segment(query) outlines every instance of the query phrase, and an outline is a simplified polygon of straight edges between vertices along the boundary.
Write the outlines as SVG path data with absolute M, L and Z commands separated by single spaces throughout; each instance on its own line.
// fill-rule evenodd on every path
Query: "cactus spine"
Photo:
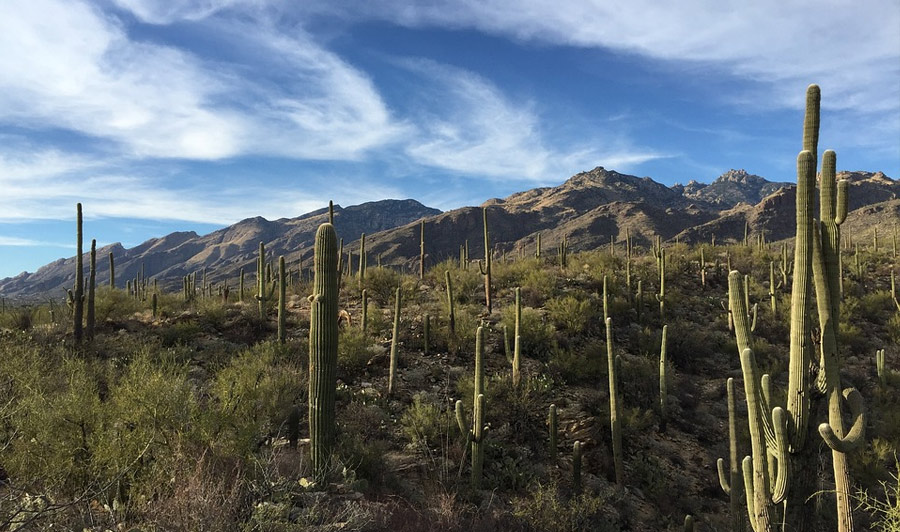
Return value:
M 285 307 L 286 301 L 286 289 L 285 260 L 283 255 L 279 257 L 279 266 L 278 285 L 279 295 L 277 313 L 277 318 L 278 322 L 277 329 L 277 339 L 280 344 L 284 344 L 286 336 L 285 332 L 286 318 L 286 311 Z
M 487 313 L 490 314 L 492 309 L 492 302 L 491 298 L 492 288 L 492 261 L 488 226 L 487 219 L 487 207 L 483 208 L 484 248 L 485 257 L 483 262 L 479 261 L 479 266 L 481 273 L 484 277 L 485 294 L 485 298 Z
M 338 295 L 337 240 L 332 224 L 322 224 L 317 231 L 314 250 L 315 260 L 313 292 L 310 298 L 311 308 L 310 312 L 309 355 L 309 402 L 310 456 L 315 477 L 319 480 L 324 479 L 334 442 L 336 377 L 338 336 Z
M 720 485 L 726 495 L 729 495 L 732 526 L 732 532 L 744 532 L 745 528 L 740 496 L 741 492 L 741 472 L 739 461 L 737 434 L 736 409 L 733 378 L 728 378 L 726 382 L 729 432 L 729 473 L 727 477 L 724 468 L 724 461 L 721 457 L 717 461 L 717 468 Z
M 660 394 L 659 398 L 660 408 L 660 421 L 659 426 L 660 432 L 665 432 L 667 423 L 667 394 L 668 388 L 666 368 L 667 360 L 666 354 L 667 340 L 667 325 L 664 325 L 662 331 L 659 366 L 659 386 Z
M 621 410 L 620 400 L 618 392 L 617 373 L 617 359 L 614 355 L 612 336 L 612 318 L 605 318 L 606 329 L 609 383 L 610 418 L 616 484 L 620 487 L 624 486 L 624 473 L 622 453 Z
M 89 275 L 87 305 L 86 326 L 86 334 L 88 341 L 93 340 L 94 336 L 95 320 L 95 299 L 96 277 L 96 239 L 92 239 L 89 263 Z
M 391 348 L 390 351 L 390 365 L 389 372 L 388 395 L 392 395 L 394 388 L 394 384 L 397 365 L 397 360 L 399 337 L 400 314 L 401 308 L 401 287 L 397 286 L 395 293 L 395 309 L 393 322 Z
M 82 340 L 83 332 L 84 290 L 83 259 L 82 203 L 77 203 L 76 208 L 77 219 L 76 220 L 76 261 L 75 284 L 73 294 L 73 327 L 75 343 L 80 346 Z

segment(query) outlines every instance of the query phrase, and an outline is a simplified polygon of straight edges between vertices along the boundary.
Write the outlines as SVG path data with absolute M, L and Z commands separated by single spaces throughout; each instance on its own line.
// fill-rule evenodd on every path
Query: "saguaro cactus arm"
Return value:
M 821 423 L 818 428 L 820 434 L 825 442 L 831 449 L 841 453 L 848 453 L 853 451 L 864 441 L 865 437 L 866 414 L 865 413 L 864 401 L 860 393 L 854 388 L 847 388 L 843 390 L 843 396 L 849 405 L 852 417 L 854 421 L 850 429 L 844 437 L 838 437 L 832 428 L 828 423 Z

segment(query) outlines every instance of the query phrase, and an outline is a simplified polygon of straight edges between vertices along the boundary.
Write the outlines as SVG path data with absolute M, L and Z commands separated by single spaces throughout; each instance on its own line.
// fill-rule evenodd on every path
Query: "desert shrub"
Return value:
M 296 405 L 305 403 L 307 374 L 287 348 L 268 341 L 249 348 L 234 358 L 229 365 L 218 373 L 210 387 L 210 404 L 206 422 L 209 440 L 227 454 L 241 456 L 252 454 L 266 439 L 274 435 L 286 435 L 297 428 L 286 425 Z
M 555 291 L 556 277 L 546 266 L 541 267 L 540 265 L 526 270 L 520 281 L 521 293 L 523 304 L 534 307 L 538 307 L 542 305 L 547 298 L 552 297 Z
M 539 360 L 547 360 L 554 344 L 555 331 L 552 325 L 547 323 L 540 312 L 530 307 L 524 307 L 521 314 L 520 333 L 522 354 Z M 506 326 L 510 332 L 511 343 L 515 326 L 515 305 L 510 305 L 502 310 L 501 327 Z
M 357 376 L 365 371 L 368 362 L 374 354 L 373 349 L 374 345 L 368 335 L 363 333 L 360 328 L 354 326 L 341 329 L 339 333 L 338 348 L 338 370 L 342 378 L 351 378 Z
M 384 307 L 393 308 L 395 300 L 395 292 L 397 288 L 401 287 L 401 297 L 404 302 L 416 301 L 418 297 L 418 279 L 408 275 L 404 275 L 393 269 L 384 267 L 382 268 L 367 268 L 364 286 L 367 290 L 370 297 Z
M 203 332 L 199 323 L 192 319 L 182 321 L 179 321 L 171 325 L 160 328 L 159 333 L 160 341 L 164 347 L 169 347 L 189 344 Z
M 572 346 L 555 346 L 551 349 L 549 366 L 551 371 L 559 376 L 568 383 L 591 382 L 606 375 L 608 365 L 605 344 L 599 341 L 591 341 L 582 345 Z
M 149 308 L 149 303 L 143 303 L 130 295 L 125 290 L 115 289 L 111 289 L 107 286 L 101 286 L 97 288 L 95 295 L 95 320 L 97 324 L 101 324 L 108 320 L 122 320 L 136 313 Z
M 881 322 L 886 318 L 889 312 L 897 310 L 889 291 L 875 291 L 863 295 L 859 298 L 859 302 L 857 310 L 857 316 L 868 321 Z
M 860 490 L 855 497 L 858 507 L 864 510 L 874 517 L 873 528 L 879 532 L 900 532 L 900 472 L 900 463 L 897 463 L 895 471 L 889 480 L 880 482 L 880 495 L 872 495 L 866 490 Z
M 632 357 L 623 358 L 619 375 L 620 388 L 623 400 L 626 405 L 639 407 L 646 410 L 655 409 L 659 403 L 659 363 L 658 359 Z M 670 384 L 675 380 L 670 379 Z
M 546 307 L 550 320 L 559 328 L 571 334 L 581 334 L 594 317 L 595 311 L 593 304 L 589 299 L 579 299 L 572 295 L 567 295 L 564 297 L 551 299 L 546 302 Z
M 448 436 L 448 431 L 453 430 L 451 423 L 455 424 L 448 411 L 429 401 L 423 393 L 417 393 L 413 398 L 413 402 L 407 408 L 400 417 L 400 424 L 403 435 L 415 446 L 421 446 L 425 448 L 432 448 L 438 445 L 443 437 Z
M 534 485 L 527 496 L 513 499 L 513 513 L 527 530 L 554 532 L 573 532 L 587 530 L 602 532 L 615 532 L 618 528 L 617 522 L 609 517 L 608 505 L 611 501 L 608 497 L 586 493 L 567 499 L 562 496 L 557 482 L 551 481 L 550 483 Z

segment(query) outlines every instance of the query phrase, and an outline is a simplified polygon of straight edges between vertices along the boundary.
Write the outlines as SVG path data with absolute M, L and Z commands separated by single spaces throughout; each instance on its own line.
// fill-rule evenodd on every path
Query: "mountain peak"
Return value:
M 716 183 L 722 183 L 726 182 L 735 183 L 746 185 L 751 184 L 767 183 L 767 180 L 757 175 L 750 174 L 744 169 L 730 169 L 715 180 Z

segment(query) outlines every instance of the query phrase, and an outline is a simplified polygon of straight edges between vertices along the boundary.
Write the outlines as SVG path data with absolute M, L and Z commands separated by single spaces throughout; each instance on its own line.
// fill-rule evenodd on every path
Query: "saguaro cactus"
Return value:
M 279 266 L 278 285 L 279 295 L 277 313 L 278 326 L 277 331 L 277 339 L 280 344 L 284 344 L 286 337 L 286 311 L 285 307 L 286 303 L 286 282 L 285 259 L 283 255 L 279 257 Z
M 425 223 L 423 219 L 420 224 L 420 247 L 419 270 L 419 275 L 420 279 L 424 279 L 425 267 Z
M 73 327 L 75 343 L 80 344 L 82 340 L 83 334 L 84 290 L 83 253 L 82 208 L 82 204 L 77 202 L 76 209 L 76 263 L 75 282 L 73 294 Z
M 487 206 L 483 210 L 484 244 L 484 249 L 485 257 L 483 262 L 479 260 L 479 266 L 481 273 L 484 277 L 485 297 L 487 313 L 490 314 L 492 309 L 492 301 L 491 297 L 492 293 L 492 254 L 490 246 L 489 230 L 487 220 Z
M 557 439 L 558 429 L 557 408 L 555 404 L 550 404 L 548 412 L 548 421 L 549 443 L 549 452 L 551 463 L 555 461 L 557 454 Z
M 660 432 L 665 432 L 667 423 L 667 398 L 668 384 L 666 368 L 667 364 L 666 350 L 667 344 L 667 325 L 664 325 L 662 331 L 659 365 L 659 387 L 660 393 L 659 397 L 660 413 L 660 421 L 659 426 Z
M 618 358 L 614 356 L 612 329 L 612 318 L 605 319 L 606 328 L 609 386 L 610 417 L 616 484 L 620 487 L 624 486 L 624 473 L 622 449 L 621 412 L 620 398 L 618 392 L 617 372 Z
M 96 240 L 92 239 L 89 263 L 89 278 L 87 304 L 86 327 L 86 335 L 89 340 L 93 340 L 94 336 L 95 320 L 95 299 L 96 277 Z
M 358 287 L 361 292 L 363 288 L 366 272 L 366 262 L 365 258 L 366 254 L 365 247 L 365 233 L 362 233 L 360 239 L 360 254 L 358 270 Z
M 111 289 L 115 289 L 115 277 L 114 258 L 113 253 L 109 251 L 108 255 L 109 265 L 109 286 Z
M 480 487 L 484 457 L 484 432 L 485 428 L 484 415 L 483 348 L 484 336 L 482 327 L 478 327 L 476 331 L 475 364 L 474 385 L 473 418 L 471 429 L 466 429 L 462 401 L 458 400 L 455 405 L 456 420 L 461 432 L 465 435 L 472 448 L 472 464 L 471 481 L 472 485 L 476 490 Z
M 449 332 L 451 336 L 455 335 L 455 305 L 452 282 L 450 272 L 449 270 L 445 272 L 445 279 L 447 291 L 448 319 L 448 324 Z
M 573 482 L 572 480 L 573 488 L 573 493 L 580 494 L 582 490 L 581 472 L 582 466 L 582 446 L 580 440 L 573 443 Z
M 314 473 L 317 479 L 324 479 L 334 442 L 336 377 L 338 338 L 338 297 L 337 238 L 332 224 L 322 224 L 317 231 L 315 243 L 315 264 L 313 290 L 311 297 L 309 348 L 309 403 L 310 455 Z
M 401 305 L 401 287 L 397 286 L 395 293 L 395 308 L 393 321 L 392 336 L 390 354 L 389 380 L 387 392 L 389 396 L 393 393 L 397 362 L 399 338 L 399 332 Z
M 259 315 L 262 320 L 266 315 L 266 301 L 271 298 L 275 289 L 273 282 L 271 289 L 267 289 L 266 274 L 265 247 L 263 242 L 259 242 L 259 254 L 257 262 L 257 291 L 256 298 L 258 302 Z
M 887 382 L 887 376 L 885 366 L 885 349 L 876 350 L 876 372 L 881 386 L 886 388 Z
M 515 287 L 515 318 L 514 345 L 512 361 L 512 378 L 514 387 L 518 387 L 520 382 L 521 350 L 521 314 L 522 310 L 521 303 L 521 294 L 520 287 Z
M 741 507 L 741 492 L 742 482 L 741 477 L 742 473 L 739 464 L 739 455 L 737 437 L 736 406 L 734 391 L 734 378 L 728 378 L 726 382 L 728 413 L 729 419 L 728 423 L 729 429 L 729 472 L 727 477 L 724 466 L 724 461 L 721 457 L 717 461 L 717 468 L 720 485 L 725 494 L 729 496 L 732 527 L 732 532 L 745 532 L 743 511 Z

